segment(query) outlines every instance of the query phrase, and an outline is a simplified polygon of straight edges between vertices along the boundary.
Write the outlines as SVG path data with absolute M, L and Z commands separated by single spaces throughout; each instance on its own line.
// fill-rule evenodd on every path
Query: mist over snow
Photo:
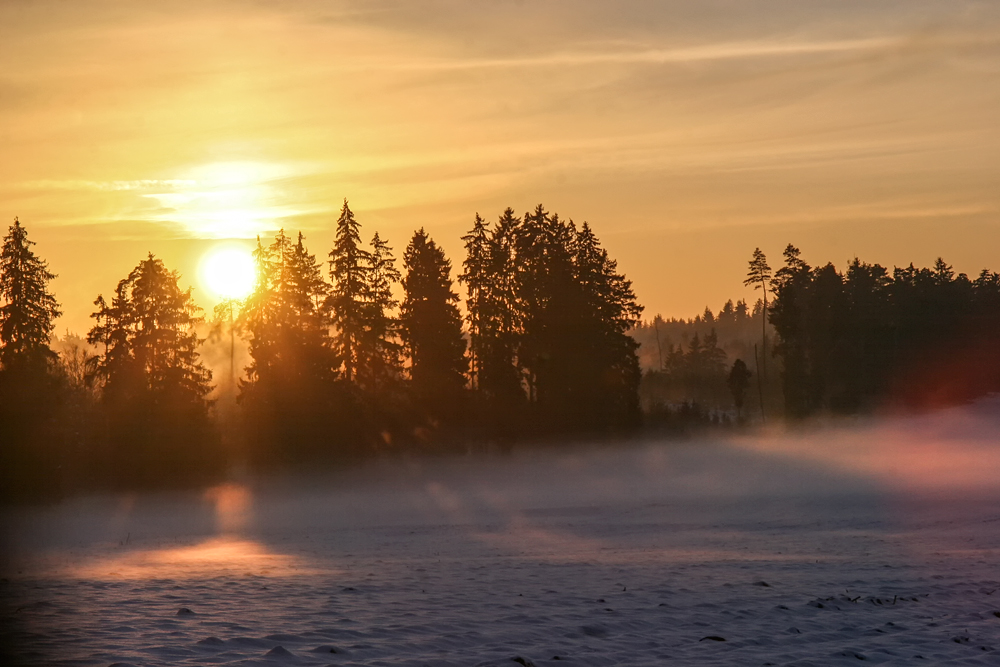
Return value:
M 995 664 L 1000 633 L 1000 583 L 995 564 L 1000 545 L 998 402 L 991 400 L 930 415 L 872 420 L 732 440 L 592 444 L 464 457 L 383 461 L 336 473 L 234 480 L 198 493 L 87 496 L 52 506 L 4 510 L 3 647 L 27 665 L 70 660 L 101 664 L 444 664 L 516 664 L 627 664 L 854 664 L 860 658 L 883 664 L 911 664 L 921 656 L 931 664 Z

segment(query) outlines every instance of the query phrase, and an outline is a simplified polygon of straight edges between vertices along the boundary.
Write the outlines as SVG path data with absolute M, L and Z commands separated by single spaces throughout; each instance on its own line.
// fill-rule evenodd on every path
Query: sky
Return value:
M 509 205 L 521 213 L 539 204 L 579 223 L 587 220 L 633 284 L 646 316 L 689 317 L 732 298 L 757 298 L 742 282 L 751 253 L 759 246 L 777 268 L 786 243 L 798 245 L 808 263 L 844 265 L 855 256 L 885 265 L 930 265 L 940 255 L 964 273 L 1000 268 L 1000 3 L 957 0 L 871 0 L 447 1 L 123 2 L 3 0 L 0 4 L 0 222 L 5 229 L 17 215 L 58 278 L 51 284 L 65 312 L 57 327 L 83 333 L 97 293 L 108 294 L 149 251 L 163 259 L 206 309 L 214 304 L 197 268 L 203 256 L 221 244 L 250 247 L 256 235 L 303 231 L 310 250 L 325 260 L 339 209 L 347 197 L 367 238 L 377 231 L 401 254 L 415 228 L 425 227 L 458 268 L 463 258 L 461 238 L 477 212 L 492 221 Z

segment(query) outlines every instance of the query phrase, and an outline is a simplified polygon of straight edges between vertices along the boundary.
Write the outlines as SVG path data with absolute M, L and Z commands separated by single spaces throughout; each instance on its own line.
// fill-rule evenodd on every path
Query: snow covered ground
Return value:
M 1000 665 L 1000 419 L 993 404 L 926 417 L 732 441 L 581 447 L 445 460 L 382 463 L 340 475 L 228 484 L 202 493 L 83 498 L 48 508 L 8 511 L 3 516 L 5 554 L 0 591 L 0 649 L 28 664 L 112 665 L 233 664 L 344 665 L 829 665 L 867 663 L 899 665 Z

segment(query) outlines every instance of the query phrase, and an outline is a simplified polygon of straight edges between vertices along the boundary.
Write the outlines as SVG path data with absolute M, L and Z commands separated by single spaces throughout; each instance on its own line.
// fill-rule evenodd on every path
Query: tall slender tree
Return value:
M 88 334 L 88 341 L 105 349 L 96 366 L 107 423 L 108 470 L 115 473 L 114 483 L 131 485 L 154 484 L 172 484 L 217 472 L 222 462 L 209 419 L 207 395 L 211 389 L 211 373 L 199 359 L 196 327 L 201 321 L 198 307 L 193 303 L 190 289 L 180 290 L 177 272 L 169 270 L 151 254 L 118 283 L 111 305 L 98 296 L 98 310 L 93 316 L 98 323 Z
M 766 331 L 767 315 L 767 300 L 770 283 L 772 277 L 771 268 L 768 264 L 765 254 L 757 247 L 754 252 L 752 258 L 749 262 L 747 276 L 743 284 L 762 290 L 762 327 L 761 376 L 766 378 L 766 359 L 768 355 Z
M 257 267 L 257 284 L 246 301 L 241 317 L 246 323 L 251 361 L 239 397 L 251 428 L 251 456 L 262 461 L 300 460 L 334 454 L 330 433 L 342 431 L 335 398 L 336 361 L 331 348 L 325 311 L 328 287 L 322 276 L 321 266 L 306 248 L 304 236 L 300 233 L 294 241 L 281 229 L 271 244 L 265 247 L 260 241 L 254 255 Z
M 139 380 L 141 388 L 156 393 L 170 393 L 182 396 L 199 405 L 211 388 L 212 373 L 200 361 L 197 349 L 199 342 L 195 328 L 201 321 L 200 310 L 193 302 L 190 289 L 182 291 L 178 285 L 178 274 L 167 269 L 162 261 L 150 254 L 118 284 L 112 305 L 108 306 L 102 297 L 98 297 L 99 310 L 92 316 L 99 323 L 89 332 L 88 341 L 105 349 L 98 366 L 98 373 L 107 385 L 114 385 L 125 380 L 124 375 L 133 375 Z
M 326 302 L 326 308 L 334 327 L 333 348 L 343 367 L 344 378 L 350 383 L 357 382 L 358 352 L 363 343 L 366 315 L 370 310 L 370 297 L 367 292 L 370 282 L 369 274 L 372 261 L 371 254 L 362 247 L 360 236 L 360 226 L 345 199 L 337 224 L 334 245 L 329 254 L 329 268 L 332 287 Z
M 295 242 L 280 229 L 271 245 L 264 247 L 259 239 L 254 255 L 257 268 L 257 282 L 254 290 L 246 300 L 242 314 L 250 335 L 250 353 L 252 361 L 247 370 L 248 378 L 243 391 L 249 391 L 252 385 L 262 380 L 266 384 L 272 379 L 283 385 L 298 377 L 304 385 L 324 378 L 332 372 L 325 318 L 322 305 L 326 298 L 328 287 L 322 277 L 320 266 L 304 246 L 304 237 L 300 232 Z
M 393 288 L 402 278 L 396 266 L 391 247 L 376 232 L 371 242 L 370 263 L 366 272 L 367 285 L 364 290 L 366 300 L 363 321 L 363 327 L 358 346 L 358 380 L 362 388 L 375 395 L 385 391 L 400 378 L 402 367 L 402 346 L 399 340 L 399 320 L 393 313 L 400 304 L 393 294 Z
M 440 247 L 421 229 L 415 232 L 404 253 L 405 276 L 402 281 L 405 295 L 400 314 L 401 336 L 410 360 L 410 382 L 415 399 L 431 419 L 456 421 L 461 415 L 468 363 L 465 353 L 466 344 L 462 332 L 462 318 L 457 306 L 458 296 L 452 289 L 451 264 Z
M 35 243 L 27 239 L 27 232 L 16 217 L 4 238 L 0 256 L 0 298 L 4 302 L 0 309 L 0 362 L 5 368 L 18 364 L 52 361 L 56 356 L 49 347 L 49 339 L 54 327 L 54 320 L 61 315 L 58 302 L 48 288 L 48 283 L 57 276 L 48 270 L 47 263 L 36 256 L 30 247 Z
M 48 270 L 46 262 L 35 255 L 25 229 L 16 217 L 0 247 L 0 498 L 27 497 L 51 490 L 65 453 L 65 433 L 60 430 L 59 418 L 64 388 L 54 363 L 57 358 L 49 345 L 54 319 L 60 315 L 59 306 L 47 285 L 56 276 Z
M 482 401 L 487 415 L 496 417 L 494 425 L 509 424 L 524 397 L 516 350 L 520 334 L 520 314 L 516 294 L 514 237 L 521 222 L 512 209 L 507 208 L 492 229 L 477 213 L 472 231 L 465 236 L 467 255 L 460 281 L 466 284 L 468 295 L 467 305 L 472 363 L 472 384 Z

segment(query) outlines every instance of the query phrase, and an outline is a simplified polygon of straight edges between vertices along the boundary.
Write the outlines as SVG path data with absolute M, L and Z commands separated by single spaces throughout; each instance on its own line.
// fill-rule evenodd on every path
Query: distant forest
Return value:
M 88 488 L 142 488 L 213 481 L 234 465 L 260 468 L 348 461 L 389 453 L 429 453 L 518 442 L 636 435 L 640 430 L 677 432 L 710 425 L 734 427 L 763 420 L 954 404 L 1000 390 L 1000 275 L 985 270 L 973 280 L 939 260 L 932 269 L 882 267 L 855 260 L 843 274 L 832 265 L 810 268 L 790 244 L 776 272 L 759 249 L 753 251 L 745 283 L 761 293 L 752 308 L 743 300 L 686 320 L 642 319 L 633 289 L 591 229 L 538 208 L 519 216 L 509 207 L 491 224 L 477 215 L 464 240 L 465 258 L 453 281 L 453 263 L 423 228 L 413 233 L 399 260 L 378 232 L 364 243 L 360 225 L 345 200 L 327 257 L 318 261 L 301 233 L 257 240 L 256 284 L 249 298 L 221 302 L 206 319 L 172 271 L 151 253 L 94 304 L 94 324 L 85 337 L 52 335 L 60 305 L 47 287 L 53 276 L 16 218 L 4 239 L 0 264 L 0 486 L 6 499 L 40 497 Z M 215 379 L 202 354 L 211 354 L 216 372 L 228 367 L 231 378 Z M 455 280 L 467 294 L 462 310 Z

